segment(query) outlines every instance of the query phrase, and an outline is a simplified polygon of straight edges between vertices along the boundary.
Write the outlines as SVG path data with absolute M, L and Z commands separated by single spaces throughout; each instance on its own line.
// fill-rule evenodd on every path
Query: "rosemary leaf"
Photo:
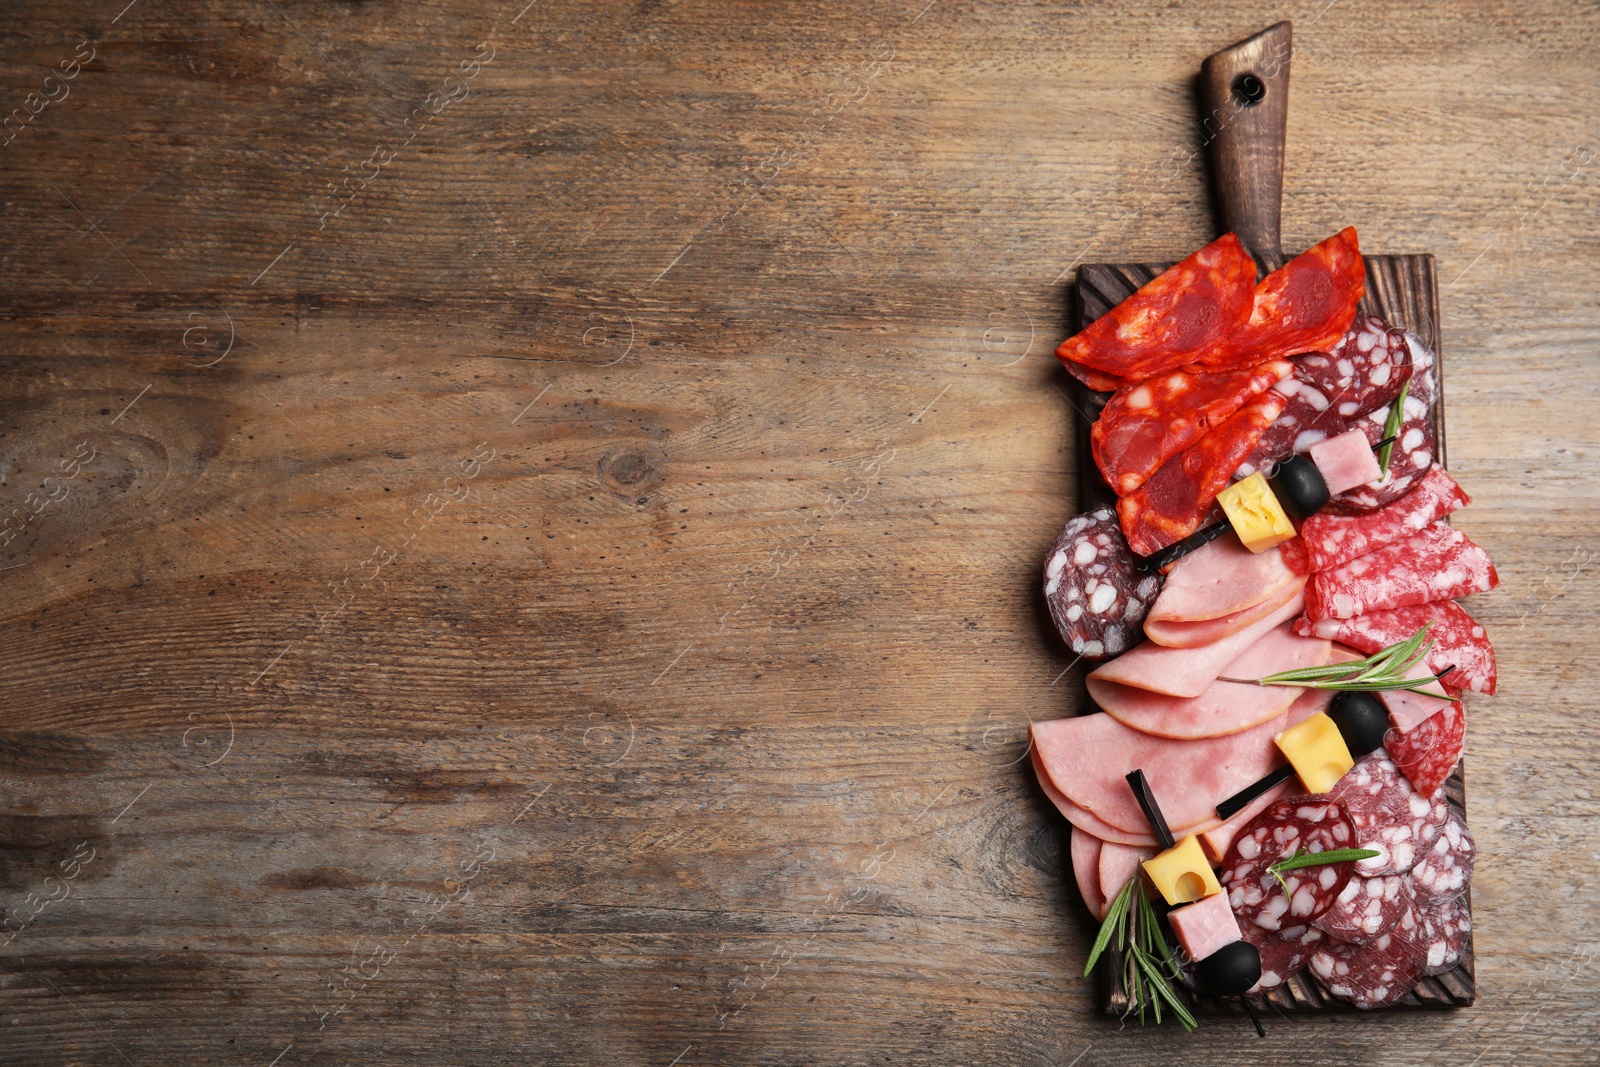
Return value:
M 1269 870 L 1276 875 L 1288 871 L 1314 866 L 1360 860 L 1380 856 L 1380 852 L 1376 850 L 1355 848 L 1356 849 L 1339 849 L 1313 853 L 1301 849 L 1293 856 L 1271 866 Z
M 1108 909 L 1100 930 L 1091 950 L 1084 972 L 1085 977 L 1090 974 L 1101 955 L 1108 946 L 1113 936 L 1125 926 L 1125 914 L 1129 907 L 1136 878 L 1130 878 Z
M 1380 483 L 1387 483 L 1389 479 L 1389 470 L 1394 442 L 1390 439 L 1397 435 L 1402 422 L 1405 404 L 1412 379 L 1408 378 L 1392 405 L 1385 422 L 1382 439 L 1388 441 L 1380 450 L 1377 458 L 1381 472 Z
M 1426 658 L 1434 643 L 1428 632 L 1432 622 L 1428 622 L 1409 638 L 1380 650 L 1367 658 L 1336 664 L 1281 671 L 1256 680 L 1224 677 L 1219 680 L 1245 684 L 1288 686 L 1329 690 L 1369 692 L 1402 691 L 1438 696 L 1437 679 L 1433 677 L 1410 677 L 1412 669 Z

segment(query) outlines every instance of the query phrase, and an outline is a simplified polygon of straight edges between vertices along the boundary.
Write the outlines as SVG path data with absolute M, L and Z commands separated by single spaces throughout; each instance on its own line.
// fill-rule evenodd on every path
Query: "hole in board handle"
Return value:
M 1244 107 L 1251 107 L 1260 103 L 1267 94 L 1267 88 L 1263 80 L 1257 75 L 1253 73 L 1244 73 L 1235 78 L 1231 86 L 1231 92 L 1237 102 Z

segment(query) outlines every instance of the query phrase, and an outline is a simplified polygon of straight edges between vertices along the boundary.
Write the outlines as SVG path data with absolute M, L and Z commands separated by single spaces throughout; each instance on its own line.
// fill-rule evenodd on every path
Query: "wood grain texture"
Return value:
M 937 3 L 405 4 L 23 3 L 9 5 L 0 50 L 0 115 L 21 108 L 1 146 L 0 515 L 14 518 L 0 552 L 0 908 L 0 1064 L 743 1064 L 1233 1064 L 1261 1053 L 1292 1063 L 1590 1063 L 1600 1030 L 1600 807 L 1592 792 L 1595 575 L 1600 317 L 1592 122 L 1600 15 L 1568 5 Z M 1282 237 L 1300 248 L 1351 222 L 1376 249 L 1435 253 L 1449 361 L 1451 467 L 1476 500 L 1458 524 L 1494 554 L 1504 585 L 1475 604 L 1502 655 L 1501 695 L 1471 708 L 1477 1002 L 1470 1011 L 1273 1020 L 1269 1047 L 1223 1017 L 1190 1036 L 1100 1018 L 1080 966 L 1092 929 L 1071 887 L 1061 826 L 1023 759 L 1028 721 L 1079 711 L 1078 671 L 1051 632 L 1038 584 L 1043 553 L 1079 503 L 1068 379 L 1052 359 L 1079 264 L 1170 260 L 1214 233 L 1192 77 L 1200 57 L 1284 16 L 1297 22 Z
M 1292 24 L 1284 20 L 1206 58 L 1200 68 L 1199 83 L 1201 124 L 1225 229 L 1238 235 L 1263 271 L 1275 270 L 1284 263 L 1281 235 L 1281 213 L 1293 43 Z

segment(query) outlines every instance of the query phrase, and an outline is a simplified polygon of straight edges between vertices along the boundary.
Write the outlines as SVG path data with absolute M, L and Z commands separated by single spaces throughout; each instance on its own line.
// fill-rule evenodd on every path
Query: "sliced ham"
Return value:
M 1103 919 L 1108 904 L 1100 888 L 1099 871 L 1099 861 L 1102 844 L 1100 839 L 1077 826 L 1073 826 L 1070 839 L 1070 850 L 1071 860 L 1078 887 L 1086 905 L 1096 919 Z
M 1147 734 L 1181 740 L 1217 737 L 1241 732 L 1283 714 L 1302 691 L 1300 687 L 1262 686 L 1215 680 L 1199 698 L 1173 697 L 1089 676 L 1087 689 L 1097 706 L 1123 724 Z M 1318 666 L 1327 663 L 1333 646 L 1329 641 L 1297 636 L 1287 622 L 1273 628 L 1227 665 L 1222 675 L 1232 678 L 1252 679 L 1287 670 Z
M 1241 930 L 1226 893 L 1215 893 L 1208 897 L 1172 910 L 1168 917 L 1175 936 L 1189 958 L 1197 961 L 1205 959 L 1227 945 L 1242 939 Z
M 1157 846 L 1133 846 L 1107 842 L 1102 845 L 1099 857 L 1099 882 L 1108 906 L 1129 879 L 1137 873 L 1140 863 L 1156 855 L 1159 850 Z
M 1294 575 L 1289 582 L 1267 599 L 1251 607 L 1229 615 L 1195 622 L 1165 621 L 1145 622 L 1146 637 L 1158 645 L 1174 648 L 1198 648 L 1222 641 L 1266 617 L 1276 614 L 1285 605 L 1291 603 L 1304 603 L 1304 592 L 1308 579 L 1303 575 Z
M 1156 842 L 1124 777 L 1135 768 L 1143 769 L 1174 833 L 1202 832 L 1220 825 L 1214 806 L 1275 768 L 1283 760 L 1272 740 L 1274 734 L 1303 720 L 1311 712 L 1298 702 L 1288 712 L 1249 730 L 1228 736 L 1181 742 L 1143 734 L 1102 713 L 1038 722 L 1031 727 L 1033 763 L 1043 789 L 1071 823 L 1121 844 L 1152 845 Z M 1112 831 L 1109 835 L 1097 832 L 1096 824 Z
M 1235 614 L 1260 604 L 1296 578 L 1275 548 L 1252 554 L 1230 530 L 1177 562 L 1170 571 L 1160 594 L 1150 608 L 1147 620 L 1185 622 L 1196 622 Z
M 1149 641 L 1143 642 L 1092 672 L 1088 677 L 1177 697 L 1199 697 L 1231 662 L 1273 628 L 1295 617 L 1303 608 L 1303 592 L 1297 587 L 1294 596 L 1269 614 L 1234 633 L 1210 644 L 1191 648 L 1165 646 Z

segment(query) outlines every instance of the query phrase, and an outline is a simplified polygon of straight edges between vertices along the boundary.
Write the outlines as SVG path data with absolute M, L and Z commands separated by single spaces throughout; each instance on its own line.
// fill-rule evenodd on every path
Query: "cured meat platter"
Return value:
M 1045 596 L 1062 639 L 1090 662 L 1088 715 L 1036 724 L 1031 752 L 1042 789 L 1072 825 L 1073 871 L 1089 911 L 1104 924 L 1090 956 L 1103 1012 L 1122 1017 L 1169 1014 L 1190 1028 L 1205 1014 L 1257 1014 L 1469 1006 L 1475 999 L 1469 887 L 1473 853 L 1464 800 L 1464 690 L 1494 693 L 1494 660 L 1486 633 L 1455 600 L 1498 583 L 1489 557 L 1445 521 L 1471 498 L 1447 475 L 1437 285 L 1432 255 L 1362 255 L 1349 228 L 1285 263 L 1278 237 L 1292 29 L 1283 22 L 1207 59 L 1201 78 L 1207 137 L 1227 235 L 1179 263 L 1092 263 L 1079 267 L 1072 337 L 1058 351 L 1073 379 L 1082 513 L 1068 523 L 1045 561 Z

